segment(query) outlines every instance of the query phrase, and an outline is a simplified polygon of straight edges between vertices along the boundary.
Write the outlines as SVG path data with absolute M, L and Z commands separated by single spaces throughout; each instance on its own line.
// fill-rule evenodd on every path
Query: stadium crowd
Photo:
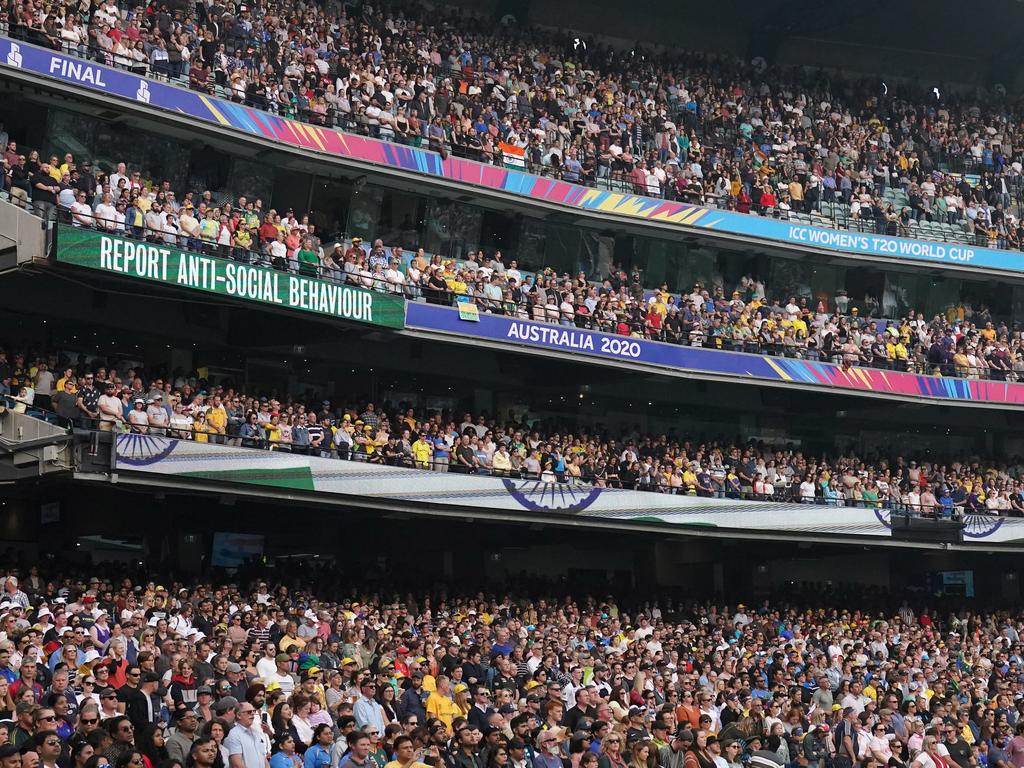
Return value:
M 1022 239 L 1018 200 L 1021 184 L 1022 124 L 1011 101 L 994 93 L 979 100 L 912 92 L 882 96 L 877 86 L 711 55 L 618 51 L 573 35 L 508 26 L 453 10 L 409 4 L 361 6 L 243 3 L 121 4 L 108 0 L 89 5 L 22 3 L 9 17 L 8 33 L 62 51 L 179 82 L 263 109 L 388 140 L 463 154 L 487 162 L 520 165 L 573 182 L 613 184 L 631 191 L 771 215 L 828 211 L 832 220 L 876 231 L 946 239 L 954 232 L 979 243 L 1019 249 Z
M 818 457 L 787 445 L 727 439 L 641 433 L 638 428 L 621 435 L 580 425 L 519 417 L 505 419 L 467 413 L 421 412 L 405 404 L 354 402 L 348 394 L 338 404 L 261 396 L 175 372 L 170 375 L 80 355 L 76 363 L 50 355 L 0 351 L 0 395 L 9 397 L 14 408 L 51 410 L 81 428 L 111 432 L 133 432 L 442 472 L 456 472 L 667 493 L 784 502 L 880 508 L 930 516 L 999 515 L 1024 517 L 1024 460 L 1012 456 L 1000 461 L 978 456 L 860 455 L 853 450 Z
M 78 167 L 73 156 L 41 158 L 35 150 L 23 156 L 13 141 L 4 156 L 35 207 L 74 225 L 150 241 L 422 300 L 447 304 L 468 299 L 487 312 L 673 343 L 937 375 L 1015 381 L 1024 376 L 1024 347 L 1019 330 L 995 319 L 987 307 L 956 304 L 929 318 L 914 310 L 898 320 L 883 319 L 879 299 L 866 293 L 860 306 L 841 289 L 828 299 L 775 295 L 757 275 L 746 275 L 732 287 L 720 280 L 710 285 L 695 285 L 688 293 L 672 294 L 665 285 L 653 291 L 642 286 L 640 273 L 615 268 L 598 283 L 581 272 L 574 277 L 547 268 L 535 273 L 520 269 L 515 258 L 506 263 L 501 253 L 469 252 L 459 261 L 385 245 L 379 238 L 370 245 L 359 239 L 324 243 L 308 216 L 264 207 L 261 200 L 216 201 L 211 191 L 175 193 L 167 181 L 155 181 L 120 162 L 111 174 L 93 169 L 88 161 Z
M 229 583 L 148 581 L 121 568 L 94 568 L 90 574 L 45 574 L 36 566 L 4 571 L 0 609 L 0 764 L 8 768 L 113 766 L 117 768 L 420 768 L 782 768 L 787 765 L 826 768 L 1018 768 L 1024 761 L 1024 702 L 1019 614 L 888 606 L 856 609 L 836 609 L 819 593 L 815 604 L 727 605 L 710 600 L 679 602 L 664 598 L 623 607 L 615 598 L 427 593 L 365 595 L 340 587 L 328 570 L 278 582 L 247 577 L 256 570 L 246 565 Z

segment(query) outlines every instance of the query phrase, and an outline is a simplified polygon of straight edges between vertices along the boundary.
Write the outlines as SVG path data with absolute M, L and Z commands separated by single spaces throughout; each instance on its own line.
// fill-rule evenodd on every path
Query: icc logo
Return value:
M 20 48 L 20 47 L 17 43 L 12 43 L 6 61 L 7 65 L 17 68 L 22 68 L 23 57 Z

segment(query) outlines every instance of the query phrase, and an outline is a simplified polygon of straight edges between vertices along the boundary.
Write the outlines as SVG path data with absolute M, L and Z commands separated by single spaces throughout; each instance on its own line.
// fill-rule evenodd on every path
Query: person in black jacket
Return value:
M 467 715 L 467 720 L 470 726 L 478 728 L 482 730 L 488 723 L 489 716 L 495 712 L 491 704 L 491 695 L 487 688 L 483 685 L 479 685 L 474 688 L 473 699 L 474 702 Z
M 127 672 L 127 682 L 118 692 L 118 699 L 124 706 L 124 713 L 128 717 L 136 732 L 140 732 L 148 725 L 156 723 L 160 716 L 160 702 L 156 692 L 160 678 L 155 672 L 142 673 L 138 665 L 131 665 Z
M 470 686 L 484 683 L 486 679 L 486 671 L 482 663 L 482 654 L 480 648 L 474 645 L 468 649 L 468 659 L 462 664 L 463 676 L 463 680 Z
M 412 672 L 409 677 L 409 686 L 402 694 L 399 704 L 400 713 L 403 718 L 411 716 L 417 718 L 419 724 L 424 724 L 427 719 L 425 705 L 426 693 L 422 688 L 423 681 L 422 672 Z
M 478 753 L 476 751 L 475 745 L 478 734 L 473 726 L 460 730 L 456 736 L 456 740 L 458 744 L 453 756 L 452 763 L 453 768 L 483 768 L 483 764 Z

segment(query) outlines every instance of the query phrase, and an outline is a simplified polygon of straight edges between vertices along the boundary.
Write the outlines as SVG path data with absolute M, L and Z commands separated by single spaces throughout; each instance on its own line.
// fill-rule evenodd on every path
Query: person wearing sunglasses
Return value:
M 39 758 L 39 762 L 40 768 L 57 768 L 57 762 L 60 757 L 62 749 L 62 742 L 60 737 L 53 731 L 43 731 L 36 734 L 34 741 L 34 746 Z
M 134 747 L 135 732 L 132 724 L 128 717 L 123 715 L 119 715 L 111 719 L 109 725 L 105 725 L 113 740 L 104 752 L 104 756 L 114 765 L 119 768 L 128 768 L 132 755 L 138 756 L 140 766 L 142 762 L 141 754 Z M 127 759 L 122 763 L 123 757 Z

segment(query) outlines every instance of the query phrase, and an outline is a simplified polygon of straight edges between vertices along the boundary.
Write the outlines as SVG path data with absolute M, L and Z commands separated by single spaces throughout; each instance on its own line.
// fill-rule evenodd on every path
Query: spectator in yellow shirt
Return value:
M 415 463 L 418 468 L 427 469 L 430 467 L 433 451 L 433 446 L 426 438 L 425 433 L 420 433 L 418 439 L 413 443 L 412 448 Z
M 206 412 L 206 420 L 212 434 L 217 435 L 212 442 L 222 443 L 226 430 L 228 417 L 219 395 L 214 395 L 210 406 Z
M 438 719 L 444 723 L 450 733 L 453 719 L 458 713 L 456 706 L 450 696 L 450 682 L 448 677 L 440 674 L 436 679 L 436 690 L 429 695 L 426 704 L 427 715 Z
M 203 411 L 199 411 L 196 415 L 193 423 L 194 441 L 202 443 L 209 442 L 209 434 L 213 433 L 213 430 L 207 422 L 206 415 Z

